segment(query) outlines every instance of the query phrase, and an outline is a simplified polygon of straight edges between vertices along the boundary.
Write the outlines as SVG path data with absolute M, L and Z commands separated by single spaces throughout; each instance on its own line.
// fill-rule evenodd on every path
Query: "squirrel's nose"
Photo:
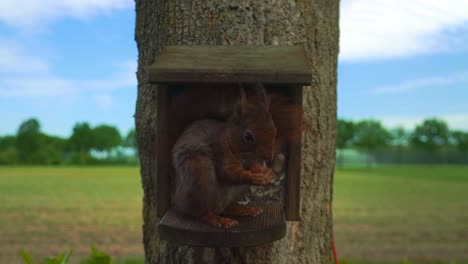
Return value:
M 263 160 L 267 162 L 269 162 L 273 160 L 274 156 L 274 151 L 272 149 L 262 148 L 260 148 L 258 153 L 260 156 L 258 157 L 262 157 Z
M 273 160 L 274 156 L 273 152 L 268 152 L 264 154 L 264 158 L 265 162 L 271 162 Z

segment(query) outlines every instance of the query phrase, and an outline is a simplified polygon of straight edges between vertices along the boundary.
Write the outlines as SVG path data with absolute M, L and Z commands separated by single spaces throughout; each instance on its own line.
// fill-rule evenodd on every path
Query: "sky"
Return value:
M 135 11 L 133 0 L 17 0 L 0 2 L 0 110 L 1 116 L 0 135 L 15 134 L 21 122 L 32 117 L 40 119 L 42 132 L 66 137 L 71 134 L 74 123 L 87 121 L 93 126 L 104 123 L 115 125 L 125 134 L 134 126 L 133 114 L 135 110 L 137 51 L 134 39 Z M 389 128 L 400 126 L 411 129 L 425 118 L 438 117 L 446 120 L 450 128 L 468 130 L 468 0 L 342 0 L 340 14 L 340 50 L 338 70 L 338 117 L 355 120 L 371 118 L 380 120 Z

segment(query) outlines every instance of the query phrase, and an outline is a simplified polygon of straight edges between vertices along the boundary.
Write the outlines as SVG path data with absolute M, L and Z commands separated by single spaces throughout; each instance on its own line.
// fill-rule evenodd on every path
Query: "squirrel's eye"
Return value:
M 245 130 L 243 134 L 244 141 L 248 143 L 253 143 L 255 142 L 255 138 L 252 132 L 253 131 L 247 130 Z

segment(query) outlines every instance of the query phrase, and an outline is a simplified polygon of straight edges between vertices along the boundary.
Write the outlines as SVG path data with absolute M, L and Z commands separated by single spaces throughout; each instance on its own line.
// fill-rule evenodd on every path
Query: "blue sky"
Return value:
M 0 112 L 2 116 L 0 134 L 14 134 L 22 121 L 30 117 L 37 117 L 41 122 L 43 132 L 68 137 L 75 122 L 87 121 L 94 125 L 105 123 L 117 125 L 124 134 L 132 128 L 136 97 L 136 78 L 137 52 L 134 40 L 134 8 L 132 0 L 85 0 L 77 1 L 41 0 L 18 0 L 0 2 Z M 401 125 L 410 129 L 424 118 L 435 116 L 444 118 L 452 128 L 468 130 L 468 0 L 439 1 L 435 0 L 343 0 L 341 6 L 341 29 L 338 94 L 338 112 L 340 117 L 351 119 L 376 118 L 382 120 L 387 127 Z

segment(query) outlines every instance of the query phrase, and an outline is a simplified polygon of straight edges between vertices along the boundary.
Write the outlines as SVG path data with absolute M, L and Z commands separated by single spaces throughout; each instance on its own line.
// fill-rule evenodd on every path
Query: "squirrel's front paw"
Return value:
M 261 208 L 255 207 L 246 206 L 244 210 L 246 216 L 250 216 L 254 217 L 259 215 L 263 213 L 263 210 Z
M 234 220 L 229 218 L 219 217 L 212 223 L 215 227 L 221 227 L 225 229 L 228 229 L 238 225 L 239 224 L 238 221 Z
M 252 184 L 257 185 L 266 185 L 271 183 L 272 182 L 272 178 L 271 178 L 269 173 L 252 173 L 250 179 Z
M 204 222 L 209 224 L 212 226 L 220 228 L 228 229 L 238 225 L 239 224 L 236 220 L 228 218 L 223 217 L 210 212 L 202 215 L 198 217 L 198 218 Z

